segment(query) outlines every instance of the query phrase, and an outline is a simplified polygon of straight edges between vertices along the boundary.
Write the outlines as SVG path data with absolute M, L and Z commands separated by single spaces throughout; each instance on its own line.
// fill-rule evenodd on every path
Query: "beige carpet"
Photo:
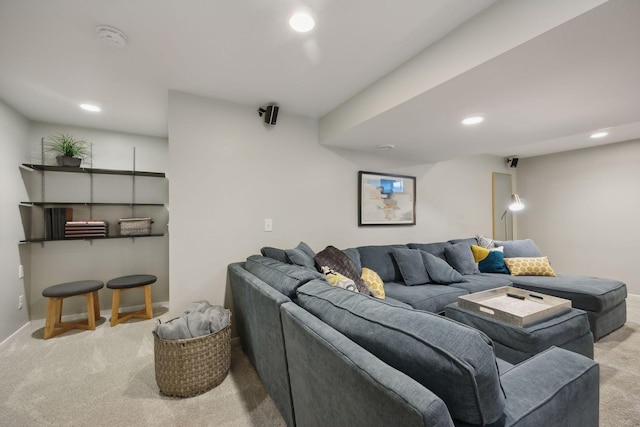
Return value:
M 232 340 L 232 363 L 230 372 L 222 384 L 207 393 L 187 399 L 170 398 L 160 395 L 155 379 L 152 329 L 156 320 L 133 320 L 112 328 L 103 317 L 95 331 L 72 331 L 45 341 L 42 338 L 42 323 L 22 330 L 0 348 L 0 426 L 123 426 L 127 425 L 148 426 L 285 426 L 284 421 L 260 381 L 256 372 L 243 352 L 237 340 Z
M 595 359 L 600 365 L 600 427 L 640 426 L 640 296 L 630 295 L 627 299 L 627 322 L 623 327 L 604 337 L 595 344 Z
M 232 343 L 232 365 L 230 373 L 221 385 L 202 395 L 186 399 L 167 398 L 160 395 L 155 381 L 152 330 L 156 320 L 132 321 L 113 328 L 103 318 L 95 331 L 73 331 L 46 341 L 42 340 L 42 322 L 36 322 L 22 330 L 0 347 L 0 426 L 117 426 L 128 425 L 151 426 L 285 426 L 284 422 L 260 381 L 255 371 L 235 339 Z M 595 356 L 601 367 L 601 400 L 600 425 L 604 427 L 640 426 L 640 297 L 631 295 L 628 299 L 628 320 L 625 326 L 596 343 Z M 155 314 L 166 321 L 165 315 Z

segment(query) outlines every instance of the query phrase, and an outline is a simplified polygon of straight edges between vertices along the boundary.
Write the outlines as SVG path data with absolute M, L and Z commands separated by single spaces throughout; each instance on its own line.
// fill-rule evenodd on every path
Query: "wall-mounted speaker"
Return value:
M 264 122 L 265 124 L 274 126 L 276 123 L 279 110 L 278 106 L 274 104 L 270 104 L 263 108 L 262 107 L 258 109 L 259 116 L 264 118 Z
M 507 165 L 512 168 L 516 168 L 519 160 L 517 157 L 510 157 L 508 158 L 507 159 Z

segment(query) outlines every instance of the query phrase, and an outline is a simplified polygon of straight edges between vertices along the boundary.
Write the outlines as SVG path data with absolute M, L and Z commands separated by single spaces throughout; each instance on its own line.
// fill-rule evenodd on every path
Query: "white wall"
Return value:
M 27 160 L 29 123 L 27 119 L 0 100 L 0 150 L 2 154 L 0 158 L 0 180 L 1 186 L 0 195 L 0 343 L 13 333 L 28 322 L 28 312 L 26 304 L 21 311 L 17 310 L 18 297 L 25 294 L 24 279 L 18 279 L 18 267 L 21 263 L 26 268 L 29 263 L 29 254 L 24 245 L 19 245 L 19 241 L 23 238 L 20 211 L 18 207 L 20 201 L 26 198 L 26 191 L 22 182 L 19 165 Z
M 549 258 L 553 268 L 561 272 L 591 275 L 620 280 L 627 283 L 629 293 L 640 294 L 640 279 L 637 274 L 638 242 L 640 235 L 640 198 L 638 194 L 640 183 L 640 141 L 620 143 L 550 155 L 521 159 L 518 165 L 518 190 L 526 205 L 526 209 L 518 213 L 518 229 L 520 238 L 532 238 Z
M 31 319 L 44 319 L 47 299 L 42 296 L 42 290 L 51 285 L 75 280 L 92 279 L 106 281 L 112 278 L 132 274 L 154 274 L 159 280 L 152 286 L 152 298 L 154 302 L 169 301 L 169 236 L 151 237 L 127 239 L 60 241 L 28 244 L 31 262 L 26 285 Z M 29 135 L 29 163 L 41 163 L 41 138 L 63 131 L 93 143 L 93 168 L 132 170 L 133 165 L 133 146 L 136 150 L 135 169 L 141 171 L 166 172 L 168 163 L 168 139 L 76 127 L 36 122 L 31 124 Z M 110 223 L 110 228 L 117 227 L 118 218 L 134 216 L 142 217 L 151 216 L 155 222 L 151 232 L 166 232 L 166 223 L 168 216 L 168 207 L 137 207 L 133 213 L 129 207 L 94 207 L 90 217 L 88 208 L 74 205 L 74 219 L 104 219 Z M 45 176 L 45 201 L 90 201 L 90 175 L 48 172 Z M 132 177 L 112 175 L 94 175 L 94 202 L 106 202 L 129 203 L 132 198 Z M 146 178 L 136 177 L 135 201 L 139 203 L 168 203 L 168 180 L 160 178 Z M 20 186 L 29 189 L 30 201 L 41 201 L 41 173 L 24 171 Z M 64 301 L 63 314 L 86 313 L 86 301 L 81 298 L 70 298 Z M 139 290 L 133 290 L 123 293 L 121 307 L 144 304 L 143 292 Z M 33 212 L 33 225 L 30 231 L 35 238 L 42 232 L 41 208 L 30 208 Z M 112 292 L 105 288 L 99 292 L 101 309 L 110 309 Z M 45 159 L 45 164 L 55 164 L 55 158 Z
M 317 121 L 290 114 L 282 107 L 275 127 L 265 128 L 255 108 L 170 91 L 169 102 L 169 167 L 171 203 L 170 284 L 171 311 L 179 314 L 190 302 L 205 299 L 214 304 L 232 305 L 226 281 L 226 270 L 229 263 L 244 260 L 267 245 L 290 249 L 304 239 L 316 252 L 331 244 L 343 248 L 368 244 L 405 243 L 411 241 L 426 242 L 473 236 L 476 232 L 491 235 L 491 171 L 505 172 L 503 158 L 483 156 L 415 167 L 404 167 L 395 161 L 325 148 L 318 144 Z M 400 227 L 357 227 L 357 174 L 359 170 L 408 174 L 417 176 L 417 226 Z M 274 232 L 264 232 L 264 218 L 273 218 Z

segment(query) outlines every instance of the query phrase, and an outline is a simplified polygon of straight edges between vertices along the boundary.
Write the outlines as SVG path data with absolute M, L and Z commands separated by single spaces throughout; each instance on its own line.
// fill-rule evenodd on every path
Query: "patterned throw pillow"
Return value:
M 544 256 L 545 257 L 531 257 L 509 258 L 504 258 L 505 263 L 513 276 L 547 276 L 556 277 L 556 275 L 548 261 L 548 257 Z
M 374 271 L 368 268 L 362 268 L 362 278 L 374 298 L 385 299 L 386 297 L 384 287 L 384 283 L 378 274 Z
M 493 248 L 496 246 L 494 240 L 484 236 L 480 235 L 475 235 L 476 239 L 478 243 L 478 246 L 489 249 Z
M 354 281 L 346 277 L 339 273 L 334 271 L 327 267 L 323 267 L 322 270 L 325 275 L 327 280 L 330 285 L 338 287 L 354 292 L 358 293 L 358 289 L 357 289 Z

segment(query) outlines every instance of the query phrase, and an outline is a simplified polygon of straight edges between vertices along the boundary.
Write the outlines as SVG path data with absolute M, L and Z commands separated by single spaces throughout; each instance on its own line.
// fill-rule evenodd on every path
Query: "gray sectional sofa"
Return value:
M 482 332 L 442 316 L 446 306 L 455 302 L 458 296 L 507 285 L 538 286 L 534 290 L 576 297 L 577 303 L 589 302 L 584 308 L 591 309 L 592 331 L 604 334 L 624 324 L 625 285 L 619 282 L 587 278 L 588 287 L 570 289 L 574 276 L 565 282 L 560 274 L 553 283 L 524 283 L 529 276 L 522 276 L 522 285 L 513 276 L 480 273 L 474 263 L 455 255 L 476 242 L 475 238 L 424 244 L 366 246 L 343 251 L 357 269 L 372 268 L 385 282 L 386 299 L 382 300 L 329 285 L 324 276 L 309 263 L 314 253 L 305 245 L 286 251 L 268 248 L 242 262 L 230 264 L 228 270 L 235 308 L 235 320 L 242 345 L 278 408 L 289 426 L 388 426 L 468 426 L 475 425 L 508 426 L 598 426 L 599 373 L 598 365 L 578 352 L 552 347 L 515 366 L 495 356 L 493 341 Z M 419 282 L 394 254 L 399 250 L 414 249 L 408 255 L 425 252 L 469 274 L 461 274 L 463 281 L 451 283 L 405 283 L 405 278 Z

